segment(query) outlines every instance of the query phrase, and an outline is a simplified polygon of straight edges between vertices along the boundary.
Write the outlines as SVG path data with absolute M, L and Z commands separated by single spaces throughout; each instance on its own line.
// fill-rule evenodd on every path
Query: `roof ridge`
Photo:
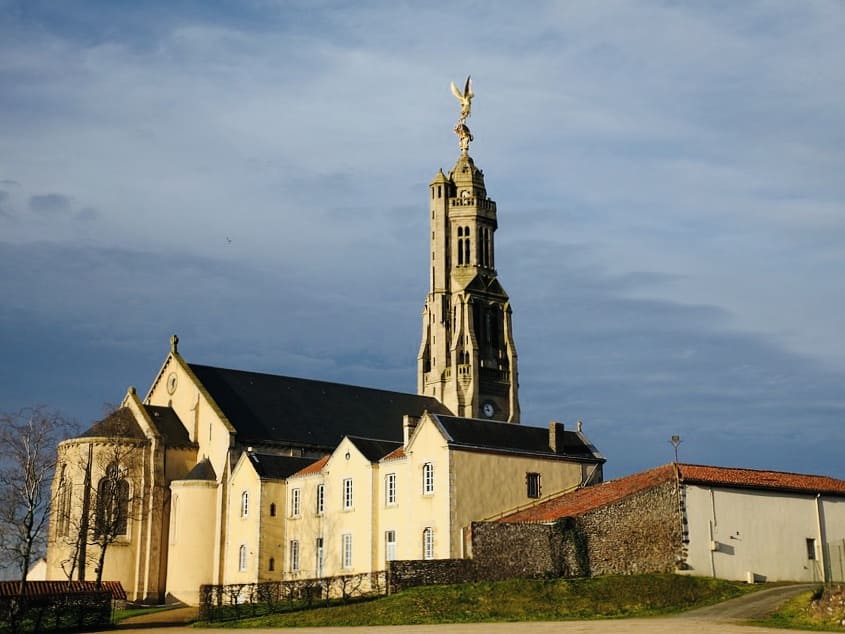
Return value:
M 688 467 L 726 470 L 733 471 L 747 471 L 759 473 L 773 473 L 787 475 L 791 475 L 803 477 L 812 477 L 836 479 L 829 475 L 805 473 L 790 471 L 785 471 L 770 469 L 764 469 L 748 467 L 725 466 L 700 464 L 696 463 L 678 463 L 679 468 Z
M 353 388 L 361 390 L 367 390 L 389 394 L 395 394 L 415 397 L 423 399 L 435 399 L 431 396 L 413 393 L 366 386 L 327 380 L 288 375 L 225 367 L 194 363 L 186 363 L 190 367 L 195 367 L 204 368 L 221 371 L 255 375 L 314 383 L 320 383 L 328 385 Z

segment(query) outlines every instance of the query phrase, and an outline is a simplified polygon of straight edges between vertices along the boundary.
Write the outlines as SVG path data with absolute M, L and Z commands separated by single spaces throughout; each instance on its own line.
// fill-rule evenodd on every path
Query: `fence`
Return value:
M 220 585 L 201 585 L 200 590 L 199 618 L 203 621 L 226 621 L 308 608 L 386 594 L 386 571 L 378 571 L 363 574 L 296 580 Z
M 80 592 L 41 594 L 36 596 L 0 596 L 0 634 L 22 634 L 32 632 L 55 632 L 86 631 L 109 625 L 112 620 L 112 594 L 108 591 L 96 591 L 92 592 Z

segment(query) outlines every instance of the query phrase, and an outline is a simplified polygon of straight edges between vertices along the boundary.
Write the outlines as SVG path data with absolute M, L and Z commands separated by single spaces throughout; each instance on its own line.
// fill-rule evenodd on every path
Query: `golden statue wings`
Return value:
M 472 88 L 471 76 L 468 75 L 463 92 L 461 92 L 452 80 L 451 87 L 452 92 L 459 101 L 461 105 L 461 114 L 459 124 L 465 124 L 466 120 L 470 115 L 471 107 L 471 101 L 474 96 Z

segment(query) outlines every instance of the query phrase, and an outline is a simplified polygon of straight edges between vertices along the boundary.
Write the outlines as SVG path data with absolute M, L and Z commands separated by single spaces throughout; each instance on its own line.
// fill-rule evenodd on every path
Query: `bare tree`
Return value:
M 24 593 L 26 586 L 26 576 L 34 558 L 42 554 L 46 544 L 46 529 L 52 506 L 51 487 L 56 461 L 56 445 L 69 430 L 66 421 L 55 412 L 40 407 L 23 409 L 15 413 L 0 414 L 0 554 L 7 563 L 14 564 L 20 572 L 20 594 Z

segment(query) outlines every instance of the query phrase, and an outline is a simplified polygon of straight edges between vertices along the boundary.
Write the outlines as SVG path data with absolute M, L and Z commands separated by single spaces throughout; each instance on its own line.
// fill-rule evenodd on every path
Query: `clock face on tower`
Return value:
M 493 403 L 489 401 L 485 401 L 482 406 L 482 412 L 484 416 L 491 419 L 495 412 L 495 408 Z

